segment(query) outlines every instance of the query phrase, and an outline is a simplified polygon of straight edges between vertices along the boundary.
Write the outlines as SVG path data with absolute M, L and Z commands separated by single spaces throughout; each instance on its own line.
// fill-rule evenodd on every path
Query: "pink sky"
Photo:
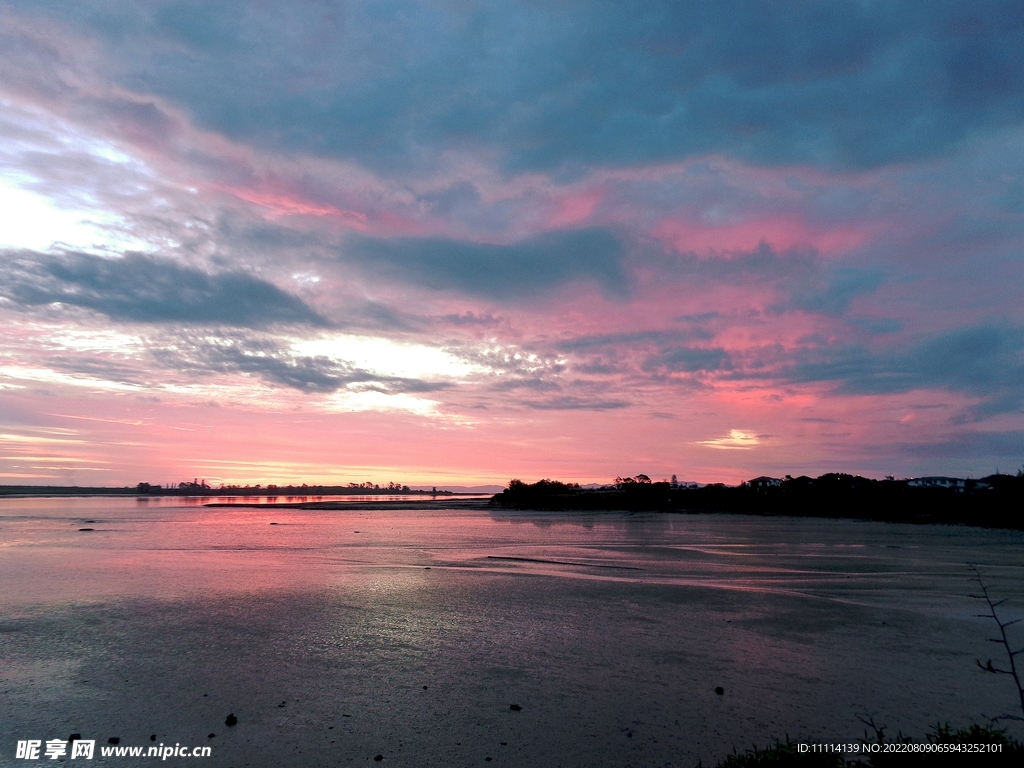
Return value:
M 763 34 L 790 54 L 750 63 L 725 14 L 694 22 L 690 47 L 646 37 L 610 6 L 585 22 L 528 4 L 510 4 L 471 36 L 460 8 L 412 6 L 395 18 L 354 2 L 343 24 L 302 3 L 287 26 L 262 6 L 181 15 L 128 9 L 115 22 L 101 2 L 2 7 L 0 59 L 0 483 L 130 485 L 204 478 L 211 483 L 314 483 L 503 484 L 513 477 L 605 482 L 625 473 L 733 483 L 761 474 L 982 475 L 1024 462 L 1023 126 L 992 83 L 955 91 L 957 33 L 881 19 L 856 56 L 819 31 L 791 40 L 784 6 Z M 671 41 L 688 29 L 668 4 L 657 26 Z M 1008 30 L 986 27 L 988 51 L 1017 50 Z M 931 65 L 949 79 L 945 91 L 916 78 Z M 523 35 L 543 22 L 551 39 Z M 818 60 L 818 43 L 844 61 Z

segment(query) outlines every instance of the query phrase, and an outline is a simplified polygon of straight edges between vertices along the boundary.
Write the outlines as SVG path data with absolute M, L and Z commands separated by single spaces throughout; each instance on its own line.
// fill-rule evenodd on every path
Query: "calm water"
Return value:
M 1003 676 L 985 675 L 973 665 L 976 658 L 1000 660 L 989 622 L 979 619 L 966 562 L 979 564 L 1006 605 L 1006 617 L 1024 615 L 1024 533 L 963 528 L 713 515 L 563 514 L 455 511 L 310 511 L 272 508 L 207 508 L 173 499 L 0 499 L 0 712 L 0 765 L 13 756 L 16 739 L 118 736 L 123 744 L 175 743 L 213 746 L 208 766 L 362 764 L 378 753 L 394 765 L 529 765 L 707 765 L 737 748 L 788 736 L 849 740 L 862 735 L 861 715 L 919 736 L 939 719 L 961 724 L 1014 710 L 1014 689 Z M 240 718 L 234 729 L 222 723 L 228 711 Z

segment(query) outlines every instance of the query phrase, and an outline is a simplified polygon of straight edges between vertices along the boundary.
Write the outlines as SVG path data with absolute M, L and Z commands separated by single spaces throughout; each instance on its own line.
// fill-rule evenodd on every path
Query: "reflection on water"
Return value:
M 43 723 L 60 723 L 61 733 L 112 728 L 184 742 L 218 732 L 227 710 L 239 713 L 238 739 L 209 765 L 341 765 L 386 752 L 390 765 L 476 764 L 502 747 L 509 764 L 611 766 L 713 763 L 732 750 L 790 735 L 849 740 L 861 735 L 860 714 L 919 735 L 941 718 L 959 725 L 1014 706 L 1013 690 L 976 669 L 974 659 L 992 656 L 989 624 L 978 617 L 966 562 L 978 563 L 1006 602 L 1004 620 L 1024 616 L 1024 533 L 945 526 L 914 526 L 842 520 L 601 512 L 584 514 L 443 509 L 386 511 L 202 506 L 197 498 L 0 499 L 0 655 L 7 663 L 0 686 L 16 726 L 34 735 Z M 524 708 L 510 721 L 508 705 L 515 700 Z
M 965 562 L 974 562 L 1000 574 L 1013 598 L 1024 582 L 1020 555 L 1024 533 L 959 527 L 898 525 L 839 520 L 703 515 L 517 512 L 501 510 L 309 510 L 275 507 L 264 498 L 259 507 L 204 507 L 201 499 L 155 498 L 33 498 L 0 500 L 0 575 L 7 586 L 0 599 L 6 606 L 116 595 L 183 596 L 214 578 L 220 590 L 247 591 L 328 584 L 353 568 L 395 569 L 427 567 L 579 579 L 700 587 L 793 595 L 871 605 L 886 601 L 896 589 L 904 606 L 940 614 L 960 610 Z

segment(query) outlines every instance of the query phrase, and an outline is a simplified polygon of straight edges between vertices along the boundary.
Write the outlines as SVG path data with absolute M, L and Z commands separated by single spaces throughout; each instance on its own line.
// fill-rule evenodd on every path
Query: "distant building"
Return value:
M 748 481 L 745 485 L 756 490 L 760 490 L 775 487 L 781 487 L 782 483 L 782 479 L 765 476 L 761 476 Z
M 967 481 L 963 479 L 939 476 L 924 477 L 912 478 L 908 480 L 908 486 L 912 487 L 949 489 L 961 492 L 965 490 Z

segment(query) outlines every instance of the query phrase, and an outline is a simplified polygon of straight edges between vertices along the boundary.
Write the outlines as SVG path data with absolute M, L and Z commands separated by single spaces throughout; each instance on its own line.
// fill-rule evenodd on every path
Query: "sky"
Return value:
M 1018 469 L 1024 459 L 1024 7 L 1012 1 L 648 0 L 642 3 L 514 0 L 224 1 L 0 0 L 0 484 L 127 485 L 206 479 L 209 484 L 314 483 L 505 484 L 511 477 L 607 483 L 620 474 L 733 483 L 762 474 L 981 475 Z

